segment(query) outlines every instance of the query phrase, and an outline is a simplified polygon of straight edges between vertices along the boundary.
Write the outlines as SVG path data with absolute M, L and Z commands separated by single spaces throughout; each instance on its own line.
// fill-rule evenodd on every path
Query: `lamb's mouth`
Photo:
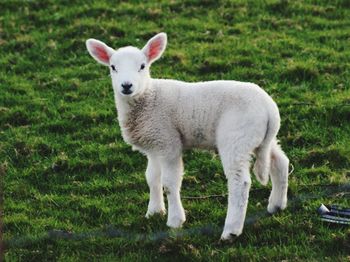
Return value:
M 120 92 L 124 95 L 129 95 L 133 93 L 131 90 L 123 90 Z

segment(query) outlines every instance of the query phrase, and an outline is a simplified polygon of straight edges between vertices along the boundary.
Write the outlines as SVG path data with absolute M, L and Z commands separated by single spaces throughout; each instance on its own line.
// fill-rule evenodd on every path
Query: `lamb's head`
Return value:
M 111 74 L 114 92 L 119 95 L 125 97 L 132 97 L 143 93 L 149 81 L 150 77 L 149 69 L 151 64 L 161 56 L 165 49 L 167 42 L 167 37 L 165 33 L 159 33 L 148 41 L 142 50 L 131 46 L 124 47 L 114 50 L 99 40 L 93 39 L 87 39 L 86 44 L 87 48 L 91 56 L 97 61 L 102 64 L 110 67 Z

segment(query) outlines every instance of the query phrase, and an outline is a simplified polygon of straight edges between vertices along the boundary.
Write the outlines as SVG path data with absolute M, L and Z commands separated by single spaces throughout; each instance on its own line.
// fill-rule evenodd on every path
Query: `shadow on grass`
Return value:
M 11 248 L 21 248 L 35 245 L 40 243 L 53 242 L 61 240 L 76 241 L 83 241 L 99 239 L 101 238 L 106 239 L 122 239 L 135 244 L 136 242 L 147 243 L 162 241 L 177 241 L 181 239 L 185 239 L 192 236 L 204 236 L 215 237 L 219 235 L 222 229 L 216 225 L 209 224 L 201 226 L 185 229 L 168 230 L 164 231 L 158 231 L 151 233 L 138 233 L 133 231 L 132 227 L 125 227 L 123 229 L 110 225 L 105 226 L 101 229 L 77 233 L 63 230 L 51 230 L 45 233 L 40 234 L 36 236 L 28 235 L 20 236 L 9 239 L 5 239 L 5 245 L 6 249 Z M 345 184 L 341 185 L 326 185 L 322 186 L 322 192 L 317 195 L 309 193 L 310 194 L 297 194 L 291 193 L 291 197 L 289 201 L 291 213 L 293 215 L 301 210 L 303 205 L 309 200 L 337 194 L 341 192 L 350 190 L 350 184 Z M 349 241 L 350 235 L 349 233 L 338 241 L 326 240 L 326 247 L 330 252 L 334 248 L 340 251 L 344 248 L 349 248 Z M 271 216 L 266 210 L 261 210 L 246 218 L 245 222 L 245 226 L 250 225 L 254 225 L 264 218 Z M 332 225 L 329 227 L 340 228 L 345 228 L 345 226 Z M 316 217 L 316 210 L 315 212 L 309 215 Z

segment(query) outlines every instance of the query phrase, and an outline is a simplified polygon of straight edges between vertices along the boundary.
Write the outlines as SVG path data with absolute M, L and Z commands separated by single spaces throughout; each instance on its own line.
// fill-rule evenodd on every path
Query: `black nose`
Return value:
M 125 91 L 131 90 L 130 89 L 132 86 L 132 84 L 128 82 L 126 82 L 121 85 Z

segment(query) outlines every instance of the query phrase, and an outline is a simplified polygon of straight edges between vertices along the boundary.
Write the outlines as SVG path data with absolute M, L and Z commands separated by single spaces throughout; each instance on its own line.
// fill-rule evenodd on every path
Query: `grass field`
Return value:
M 2 0 L 0 7 L 0 170 L 4 202 L 4 236 L 7 261 L 88 261 L 92 260 L 115 261 L 155 260 L 268 261 L 323 260 L 350 261 L 350 228 L 327 225 L 318 220 L 316 209 L 322 203 L 350 206 L 349 184 L 350 174 L 350 6 L 349 0 L 321 1 L 219 1 L 215 0 L 155 1 L 136 1 L 111 4 L 106 1 L 46 1 Z M 169 44 L 163 58 L 153 65 L 152 77 L 173 78 L 189 81 L 228 79 L 255 82 L 264 88 L 278 103 L 282 120 L 279 138 L 295 169 L 290 176 L 289 207 L 283 212 L 270 217 L 265 214 L 271 184 L 264 188 L 253 178 L 245 231 L 232 245 L 218 242 L 225 218 L 227 201 L 225 197 L 213 197 L 198 199 L 190 197 L 226 194 L 226 182 L 218 156 L 214 153 L 194 150 L 184 153 L 185 171 L 182 193 L 187 220 L 182 230 L 171 231 L 165 226 L 166 219 L 160 215 L 149 220 L 144 218 L 148 202 L 148 190 L 144 175 L 146 159 L 123 142 L 118 124 L 108 70 L 98 64 L 89 56 L 85 47 L 85 40 L 91 37 L 99 39 L 114 47 L 129 45 L 143 46 L 150 37 L 161 31 L 167 32 Z

